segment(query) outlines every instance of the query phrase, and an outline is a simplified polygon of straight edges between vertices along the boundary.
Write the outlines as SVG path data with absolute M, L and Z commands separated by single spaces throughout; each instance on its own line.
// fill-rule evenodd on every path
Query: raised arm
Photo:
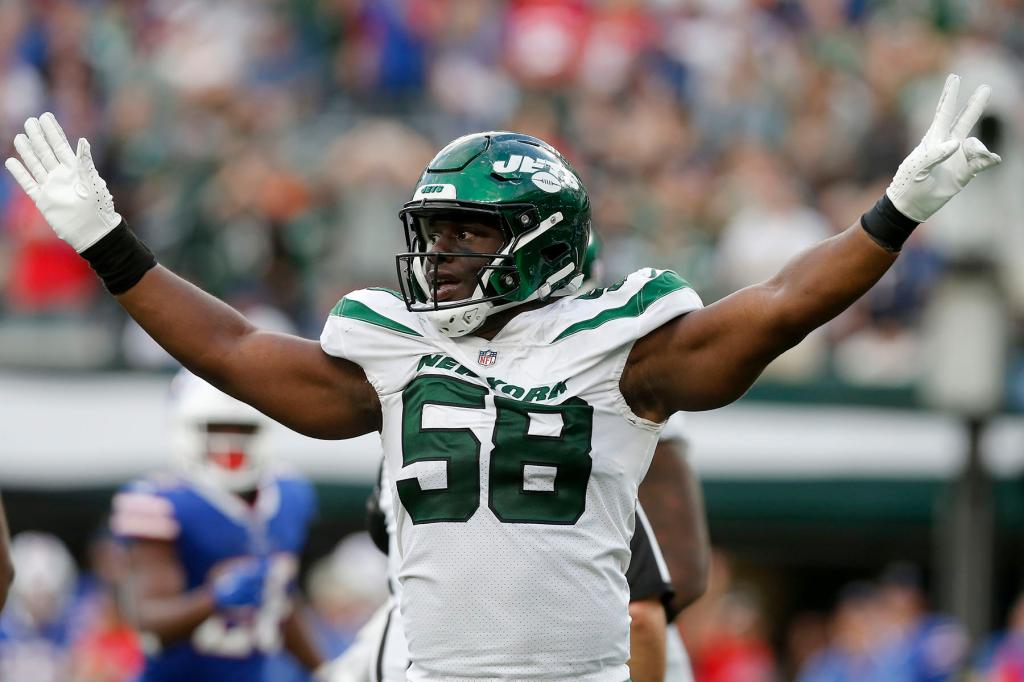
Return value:
M 56 234 L 87 260 L 119 303 L 156 341 L 187 368 L 229 394 L 251 404 L 274 419 L 302 433 L 319 438 L 347 438 L 378 429 L 381 415 L 376 395 L 358 365 L 326 355 L 315 341 L 256 330 L 239 312 L 156 264 L 153 254 L 135 238 L 114 209 L 112 198 L 95 168 L 87 141 L 80 138 L 76 154 L 51 113 L 29 119 L 14 143 L 21 160 L 7 159 L 6 167 L 36 204 Z
M 377 397 L 360 367 L 348 361 L 327 355 L 317 342 L 290 335 L 262 331 L 255 328 L 237 311 L 161 266 L 157 265 L 145 273 L 137 284 L 116 297 L 129 314 L 166 350 L 192 371 L 227 393 L 252 405 L 277 421 L 301 433 L 318 438 L 347 438 L 376 430 L 380 423 L 380 409 Z
M 932 123 L 921 142 L 902 163 L 884 196 L 856 225 L 798 255 L 774 277 L 668 323 L 635 344 L 620 381 L 623 394 L 636 414 L 659 421 L 680 410 L 694 411 L 720 407 L 740 397 L 771 361 L 849 306 L 875 284 L 890 267 L 911 231 L 945 204 L 977 174 L 1001 161 L 976 138 L 965 138 L 982 113 L 990 92 L 988 86 L 980 86 L 957 116 L 958 76 L 949 76 Z

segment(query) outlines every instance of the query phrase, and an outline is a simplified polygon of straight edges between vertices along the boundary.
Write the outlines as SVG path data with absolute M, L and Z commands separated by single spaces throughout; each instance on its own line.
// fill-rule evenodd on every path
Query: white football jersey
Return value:
M 325 352 L 359 363 L 380 398 L 383 415 L 381 436 L 390 491 L 394 494 L 401 605 L 410 660 L 408 680 L 533 679 L 622 682 L 628 677 L 629 635 L 627 568 L 638 485 L 646 471 L 662 425 L 633 415 L 619 389 L 619 379 L 634 341 L 668 321 L 702 306 L 698 295 L 674 272 L 644 269 L 609 288 L 557 300 L 541 308 L 520 313 L 490 341 L 474 336 L 447 338 L 436 331 L 425 317 L 409 312 L 399 295 L 384 289 L 361 290 L 344 297 L 331 313 L 320 340 Z

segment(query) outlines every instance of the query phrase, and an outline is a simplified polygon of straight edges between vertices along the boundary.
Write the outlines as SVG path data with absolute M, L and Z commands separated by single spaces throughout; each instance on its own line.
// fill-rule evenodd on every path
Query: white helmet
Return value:
M 15 577 L 11 591 L 11 607 L 37 627 L 54 622 L 64 611 L 70 602 L 77 579 L 77 568 L 67 548 L 59 538 L 48 533 L 32 531 L 24 531 L 14 536 L 10 545 L 10 552 L 15 571 Z
M 234 492 L 242 492 L 256 489 L 267 464 L 266 443 L 269 419 L 254 408 L 227 395 L 186 370 L 181 370 L 172 383 L 172 399 L 171 420 L 172 448 L 178 464 L 189 477 Z

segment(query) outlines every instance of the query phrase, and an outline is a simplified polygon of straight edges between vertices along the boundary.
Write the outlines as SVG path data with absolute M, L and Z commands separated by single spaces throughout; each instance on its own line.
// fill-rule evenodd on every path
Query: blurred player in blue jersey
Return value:
M 0 611 L 4 606 L 9 588 L 14 576 L 14 569 L 10 554 L 7 524 L 3 508 L 2 501 L 0 501 Z
M 191 374 L 183 371 L 174 381 L 174 448 L 179 470 L 172 474 L 152 476 L 129 484 L 114 497 L 111 524 L 115 534 L 128 541 L 131 567 L 128 589 L 131 615 L 146 644 L 147 662 L 140 682 L 229 682 L 266 680 L 265 663 L 284 646 L 310 672 L 323 662 L 308 628 L 291 602 L 299 558 L 316 505 L 313 489 L 304 478 L 269 467 L 265 450 L 267 419 L 254 409 L 227 396 Z
M 70 677 L 69 649 L 77 634 L 74 599 L 77 571 L 73 558 L 62 541 L 51 534 L 35 531 L 23 531 L 12 538 L 10 552 L 17 574 L 10 591 L 10 599 L 0 618 L 0 682 L 66 682 Z

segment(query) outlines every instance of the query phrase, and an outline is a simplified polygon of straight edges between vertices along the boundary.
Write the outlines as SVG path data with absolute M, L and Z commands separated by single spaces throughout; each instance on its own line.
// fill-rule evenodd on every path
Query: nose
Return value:
M 442 264 L 451 264 L 453 260 L 452 256 L 443 255 L 436 255 L 436 252 L 445 250 L 436 244 L 430 248 L 427 255 L 424 259 L 425 272 L 432 278 Z

